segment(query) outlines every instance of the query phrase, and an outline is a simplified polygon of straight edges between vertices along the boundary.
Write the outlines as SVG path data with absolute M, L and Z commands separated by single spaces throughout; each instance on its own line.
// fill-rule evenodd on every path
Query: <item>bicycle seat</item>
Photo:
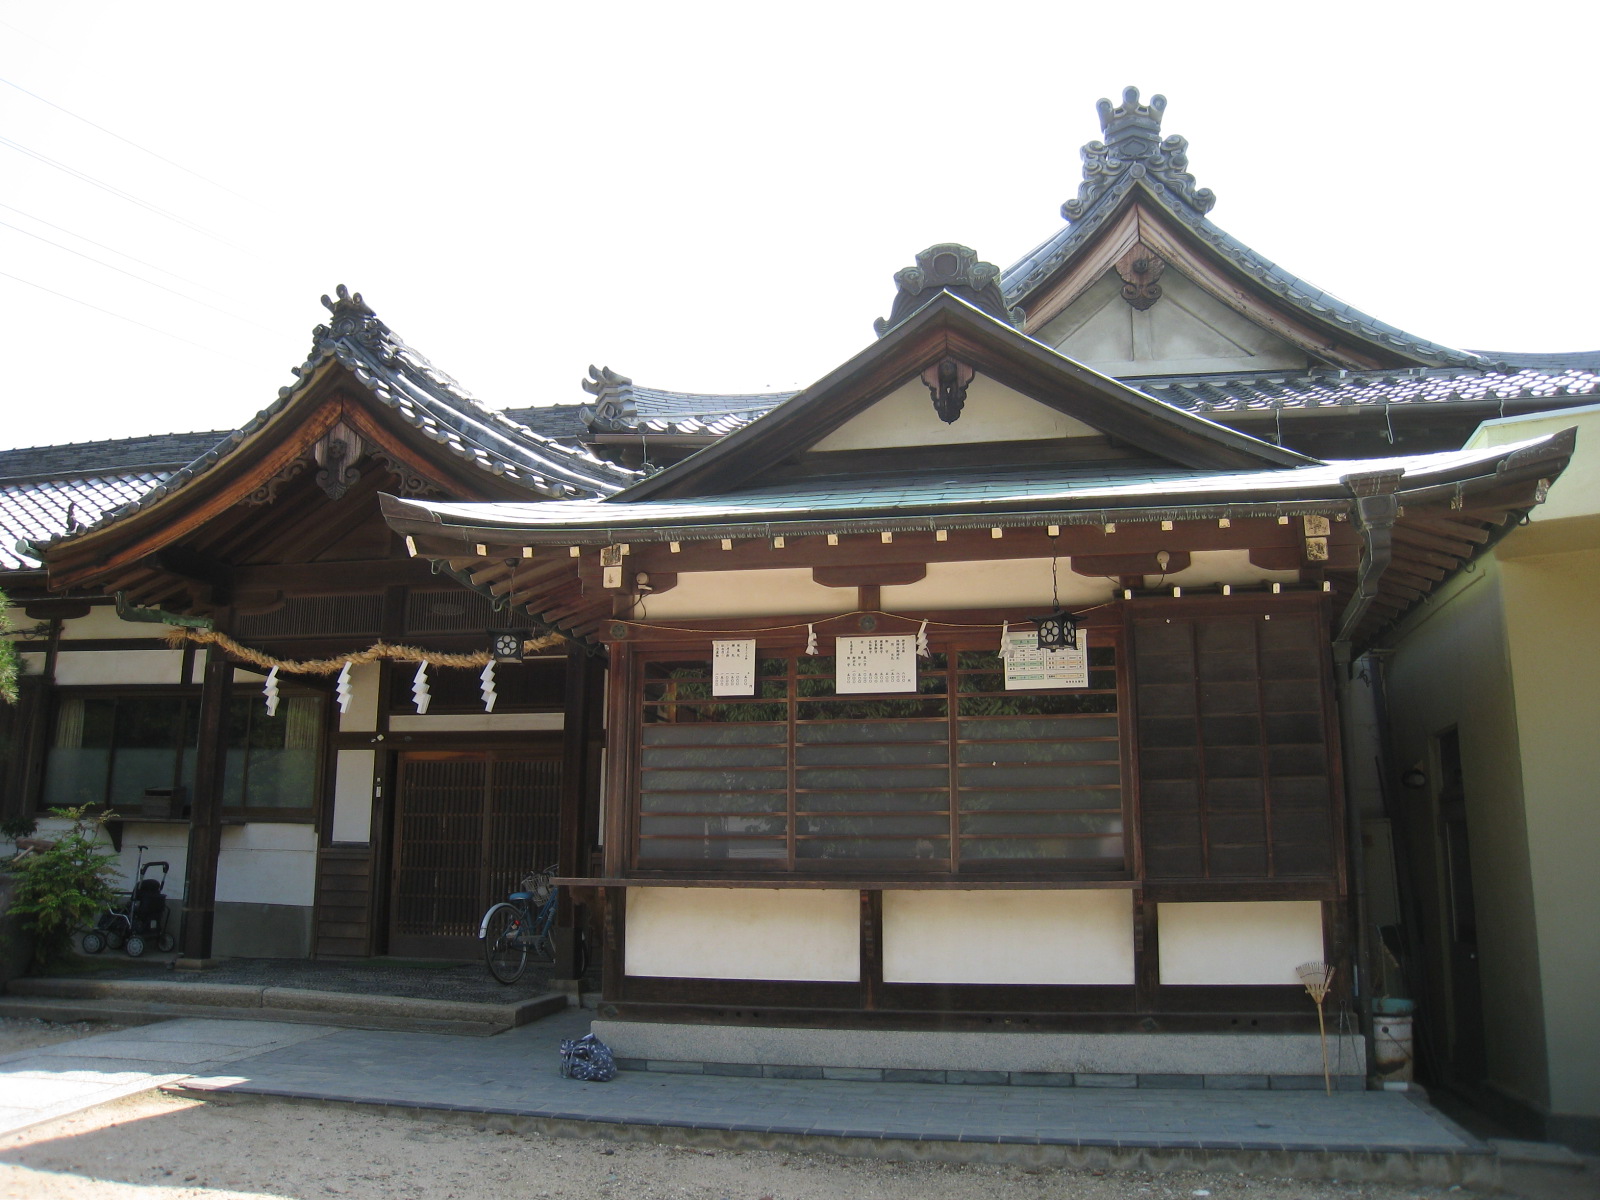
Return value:
M 528 901 L 532 898 L 530 892 L 514 892 L 509 894 L 508 898 L 511 902 L 518 903 Z

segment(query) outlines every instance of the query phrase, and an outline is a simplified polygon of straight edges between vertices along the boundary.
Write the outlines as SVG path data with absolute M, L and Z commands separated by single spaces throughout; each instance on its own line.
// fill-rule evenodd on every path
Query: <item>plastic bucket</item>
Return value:
M 1379 1080 L 1383 1082 L 1410 1082 L 1413 1078 L 1413 1016 L 1409 1014 L 1375 1012 L 1372 1017 L 1373 1033 L 1374 1067 Z

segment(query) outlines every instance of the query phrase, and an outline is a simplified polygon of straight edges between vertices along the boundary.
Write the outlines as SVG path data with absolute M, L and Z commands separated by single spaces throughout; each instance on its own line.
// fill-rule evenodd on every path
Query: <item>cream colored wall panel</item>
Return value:
M 802 615 L 832 615 L 855 610 L 856 589 L 827 587 L 814 583 L 810 569 L 787 568 L 772 570 L 693 572 L 680 574 L 674 590 L 648 597 L 643 606 L 644 616 L 635 611 L 634 619 L 650 622 L 695 618 L 759 616 L 774 613 Z
M 369 843 L 373 797 L 373 777 L 376 760 L 376 751 L 357 749 L 345 749 L 337 751 L 332 841 Z
M 1321 906 L 1317 901 L 1286 901 L 1282 902 L 1249 902 L 1163 903 L 1158 906 L 1159 951 L 1162 985 L 1294 985 L 1299 982 L 1294 969 L 1302 963 L 1324 959 Z
M 1509 561 L 1501 567 L 1507 631 L 1521 749 L 1527 864 L 1508 854 L 1495 829 L 1502 803 L 1468 776 L 1468 808 L 1473 876 L 1482 929 L 1495 933 L 1492 941 L 1480 935 L 1480 959 L 1487 990 L 1502 991 L 1501 975 L 1524 964 L 1509 960 L 1508 953 L 1526 954 L 1514 944 L 1527 936 L 1516 928 L 1502 928 L 1499 914 L 1481 912 L 1499 895 L 1511 890 L 1525 871 L 1531 879 L 1545 1034 L 1549 1050 L 1550 1108 L 1558 1113 L 1600 1116 L 1600 921 L 1600 875 L 1594 867 L 1594 848 L 1600 844 L 1600 804 L 1596 803 L 1600 764 L 1600 739 L 1595 736 L 1600 704 L 1600 641 L 1594 634 L 1595 596 L 1600 593 L 1600 549 Z M 1521 1027 L 1517 1007 L 1528 1004 L 1528 992 L 1519 987 L 1493 1015 Z M 1580 432 L 1579 454 L 1600 458 L 1593 443 L 1585 446 Z M 1490 1026 L 1490 1045 L 1500 1040 L 1497 1024 Z
M 17 655 L 23 671 L 28 674 L 37 675 L 42 672 L 47 661 L 47 654 L 28 652 Z
M 626 936 L 626 974 L 639 976 L 828 981 L 852 982 L 859 980 L 859 893 L 854 890 L 785 890 L 653 887 L 628 889 Z
M 558 731 L 563 728 L 563 713 L 487 713 L 469 714 L 397 715 L 390 717 L 390 732 L 505 731 Z
M 182 683 L 183 652 L 179 650 L 63 651 L 57 655 L 56 682 L 62 686 L 91 685 L 176 685 Z
M 340 732 L 362 732 L 376 730 L 379 699 L 379 689 L 380 664 L 374 662 L 355 665 L 351 672 L 352 699 L 349 709 L 339 717 Z
M 114 605 L 94 606 L 86 616 L 63 621 L 61 635 L 63 640 L 86 639 L 143 638 L 159 637 L 164 629 L 159 625 L 141 622 L 125 622 L 118 616 Z
M 811 452 L 966 444 L 1095 436 L 1099 431 L 979 373 L 969 385 L 964 408 L 957 422 L 947 424 L 938 417 L 927 387 L 917 378 L 906 383 L 814 445 Z
M 1052 598 L 1050 559 L 1001 559 L 967 563 L 929 563 L 925 578 L 915 584 L 882 586 L 881 604 L 886 611 L 911 611 L 920 609 L 1008 607 L 1014 605 L 1045 605 L 1047 610 Z M 1061 604 L 1074 608 L 1110 600 L 1114 586 L 1108 579 L 1078 575 L 1070 570 L 1069 560 L 1064 557 L 1057 564 Z
M 896 983 L 1004 984 L 1132 984 L 1134 977 L 1131 891 L 1121 889 L 1073 891 L 915 891 L 883 893 L 884 979 Z
M 130 818 L 124 823 L 123 846 L 116 860 L 119 877 L 115 884 L 120 892 L 131 887 L 139 860 L 139 846 L 146 846 L 143 856 L 143 862 L 167 861 L 171 867 L 166 880 L 165 893 L 171 901 L 181 900 L 185 887 L 188 834 L 188 825 L 142 822 Z M 160 880 L 160 871 L 155 871 L 152 877 Z M 177 933 L 176 927 L 169 926 L 172 932 Z

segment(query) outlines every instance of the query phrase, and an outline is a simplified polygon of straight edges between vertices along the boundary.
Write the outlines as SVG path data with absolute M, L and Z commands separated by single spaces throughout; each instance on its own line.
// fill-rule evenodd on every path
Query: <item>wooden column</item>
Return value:
M 568 647 L 564 685 L 563 734 L 563 753 L 558 830 L 558 874 L 569 878 L 588 874 L 589 858 L 586 838 L 588 801 L 593 791 L 588 769 L 591 723 L 595 710 L 595 690 L 599 682 L 584 646 L 574 643 Z M 576 906 L 565 896 L 558 911 L 556 978 L 571 978 L 576 975 L 575 934 L 577 923 Z
M 232 662 L 215 647 L 208 647 L 200 701 L 199 730 L 186 869 L 183 957 L 197 961 L 212 958 L 217 870 L 220 848 L 222 793 L 226 755 L 227 713 L 234 667 Z

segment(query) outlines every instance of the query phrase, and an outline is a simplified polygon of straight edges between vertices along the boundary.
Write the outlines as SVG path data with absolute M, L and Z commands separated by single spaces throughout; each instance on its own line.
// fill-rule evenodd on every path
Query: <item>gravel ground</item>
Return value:
M 946 1166 L 770 1152 L 716 1151 L 503 1133 L 416 1118 L 275 1101 L 203 1102 L 148 1092 L 8 1138 L 0 1153 L 0 1195 L 42 1200 L 178 1200 L 250 1200 L 334 1197 L 368 1200 L 587 1200 L 605 1196 L 645 1200 L 1196 1200 L 1462 1200 L 1448 1189 L 1257 1179 L 1224 1173 L 1079 1172 L 976 1165 Z
M 71 1040 L 94 1034 L 118 1031 L 126 1026 L 109 1022 L 85 1022 L 57 1023 L 37 1019 L 2 1017 L 0 1021 L 0 1056 L 38 1047 Z

